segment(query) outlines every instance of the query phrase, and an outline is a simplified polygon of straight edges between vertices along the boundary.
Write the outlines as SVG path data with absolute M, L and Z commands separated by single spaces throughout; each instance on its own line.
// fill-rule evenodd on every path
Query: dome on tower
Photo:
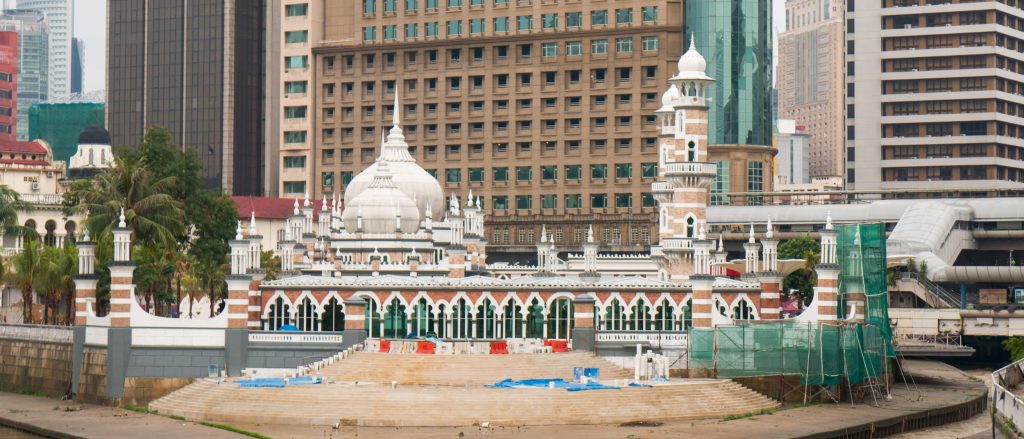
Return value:
M 692 79 L 709 80 L 713 79 L 706 75 L 706 71 L 707 63 L 705 59 L 697 50 L 695 43 L 695 37 L 691 37 L 690 45 L 688 49 L 680 58 L 677 65 L 679 71 L 675 77 L 671 78 L 673 80 Z
M 90 145 L 111 145 L 111 137 L 108 131 L 101 127 L 90 125 L 81 132 L 78 138 L 78 144 L 81 145 L 85 144 Z
M 356 176 L 348 184 L 344 196 L 346 211 L 350 208 L 353 201 L 361 194 L 367 190 L 373 181 L 380 164 L 387 161 L 394 187 L 416 203 L 419 218 L 425 218 L 428 204 L 432 212 L 445 212 L 445 198 L 440 184 L 437 179 L 420 167 L 409 153 L 408 146 L 399 124 L 400 115 L 398 98 L 396 93 L 393 125 L 386 139 L 382 142 L 380 158 Z
M 663 112 L 670 113 L 675 111 L 674 105 L 680 96 L 681 96 L 681 92 L 675 84 L 671 84 L 669 89 L 663 94 L 661 100 L 662 106 L 656 112 Z
M 421 217 L 420 213 L 415 202 L 395 186 L 388 161 L 378 161 L 373 172 L 373 179 L 365 190 L 346 203 L 342 218 L 346 230 L 354 231 L 361 230 L 366 233 L 394 233 L 398 231 L 405 233 L 413 233 L 417 231 Z M 368 168 L 363 174 L 369 173 Z

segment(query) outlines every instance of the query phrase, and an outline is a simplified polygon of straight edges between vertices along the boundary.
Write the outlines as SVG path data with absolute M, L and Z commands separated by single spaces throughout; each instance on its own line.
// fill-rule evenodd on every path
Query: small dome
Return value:
M 674 112 L 674 105 L 678 99 L 681 95 L 680 91 L 675 84 L 671 84 L 669 89 L 663 94 L 661 99 L 662 107 L 657 112 Z
M 392 175 L 387 161 L 379 161 L 374 171 L 373 180 L 366 189 L 347 202 L 342 217 L 345 229 L 351 231 L 361 230 L 366 233 L 394 233 L 398 231 L 405 233 L 415 233 L 419 227 L 421 216 L 415 202 L 404 193 L 397 189 L 392 179 Z M 363 173 L 368 173 L 369 169 Z
M 85 128 L 80 134 L 78 138 L 78 144 L 111 145 L 111 138 L 109 132 L 104 128 L 91 125 Z
M 680 74 L 689 73 L 698 73 L 702 75 L 706 73 L 706 60 L 697 50 L 695 46 L 695 38 L 691 37 L 691 40 L 689 48 L 681 57 L 678 62 L 678 69 Z

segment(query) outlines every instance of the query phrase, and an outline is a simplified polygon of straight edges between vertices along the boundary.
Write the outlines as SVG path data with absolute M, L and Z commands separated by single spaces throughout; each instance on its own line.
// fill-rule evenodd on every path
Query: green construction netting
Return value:
M 885 255 L 885 230 L 883 224 L 859 224 L 838 227 L 838 256 L 841 270 L 839 282 L 840 302 L 838 322 L 752 321 L 706 329 L 694 328 L 690 330 L 687 356 L 688 368 L 715 369 L 719 377 L 733 377 L 790 374 L 801 375 L 803 383 L 817 385 L 838 385 L 845 379 L 852 384 L 860 383 L 869 377 L 876 377 L 887 372 L 886 358 L 894 355 L 888 318 Z M 844 321 L 846 295 L 864 292 L 866 299 L 863 324 Z
M 68 162 L 70 158 L 77 150 L 78 137 L 85 128 L 91 125 L 100 127 L 104 127 L 104 103 L 36 103 L 29 110 L 28 136 L 31 140 L 41 139 L 47 141 L 51 146 L 55 160 Z

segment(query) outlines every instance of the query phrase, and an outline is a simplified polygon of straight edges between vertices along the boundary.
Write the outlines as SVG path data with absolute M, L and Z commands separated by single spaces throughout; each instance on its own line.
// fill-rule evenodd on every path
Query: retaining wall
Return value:
M 71 385 L 72 345 L 68 343 L 60 343 L 32 340 L 19 340 L 7 338 L 0 338 L 0 387 L 17 391 L 25 391 L 41 393 L 53 397 L 60 397 L 69 393 Z

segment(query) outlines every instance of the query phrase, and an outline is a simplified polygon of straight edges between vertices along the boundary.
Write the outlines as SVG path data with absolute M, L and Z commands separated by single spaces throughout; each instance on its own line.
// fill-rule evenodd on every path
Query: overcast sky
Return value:
M 105 45 L 106 31 L 105 25 L 106 15 L 106 0 L 75 0 L 75 36 L 83 42 L 85 46 L 84 91 L 100 90 L 105 88 Z M 776 35 L 784 30 L 784 0 L 772 0 L 774 29 L 772 33 Z M 774 59 L 778 58 L 776 49 Z

